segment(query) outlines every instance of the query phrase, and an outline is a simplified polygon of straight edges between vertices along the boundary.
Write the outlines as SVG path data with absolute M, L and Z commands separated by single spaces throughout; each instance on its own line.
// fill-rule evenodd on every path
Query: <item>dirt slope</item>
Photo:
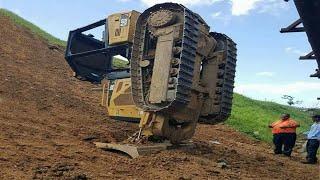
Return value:
M 172 150 L 149 156 L 143 157 L 133 160 L 121 155 L 96 149 L 91 142 L 84 139 L 93 137 L 100 141 L 107 142 L 123 140 L 136 130 L 136 125 L 108 119 L 103 108 L 99 107 L 99 93 L 92 91 L 95 86 L 84 82 L 80 82 L 72 77 L 72 73 L 63 57 L 63 48 L 54 49 L 44 41 L 27 30 L 13 23 L 6 17 L 0 15 L 0 156 L 0 179 L 39 179 L 43 178 L 62 179 L 158 179 L 249 179 L 316 179 L 319 175 L 319 167 L 299 164 L 300 159 L 297 155 L 290 159 L 280 156 L 273 156 L 272 151 L 267 144 L 253 140 L 226 126 L 222 125 L 211 126 L 207 125 L 199 125 L 194 140 L 196 147 L 189 149 Z M 226 163 L 228 167 L 222 168 L 218 165 L 222 161 Z M 220 142 L 222 144 L 209 144 L 212 140 Z

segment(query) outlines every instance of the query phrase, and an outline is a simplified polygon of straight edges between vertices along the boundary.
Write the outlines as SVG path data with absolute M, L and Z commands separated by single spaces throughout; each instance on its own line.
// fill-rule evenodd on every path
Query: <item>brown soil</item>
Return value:
M 195 136 L 193 140 L 196 146 L 188 149 L 175 149 L 148 156 L 144 156 L 133 160 L 123 155 L 96 149 L 92 143 L 93 141 L 114 142 L 123 140 L 137 130 L 137 125 L 112 120 L 107 117 L 104 108 L 99 106 L 99 92 L 91 90 L 95 85 L 79 81 L 72 77 L 72 72 L 64 59 L 63 48 L 53 49 L 45 41 L 31 33 L 27 30 L 13 23 L 6 17 L 0 15 L 0 149 L 0 179 L 40 179 L 44 178 L 55 179 L 160 179 L 289 179 L 317 179 L 319 175 L 319 167 L 315 165 L 304 165 L 300 163 L 301 159 L 296 153 L 291 159 L 280 156 L 274 156 L 269 145 L 252 139 L 224 125 L 199 125 Z M 212 144 L 208 141 L 217 141 L 222 144 Z M 226 163 L 226 167 L 222 167 L 220 162 Z

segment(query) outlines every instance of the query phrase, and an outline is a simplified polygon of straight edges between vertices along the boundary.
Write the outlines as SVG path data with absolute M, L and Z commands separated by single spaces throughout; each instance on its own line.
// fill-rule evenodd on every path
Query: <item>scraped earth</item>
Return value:
M 100 93 L 91 89 L 98 87 L 85 82 L 81 82 L 72 77 L 72 72 L 64 59 L 63 48 L 50 45 L 44 40 L 12 22 L 6 17 L 0 15 L 0 157 L 0 179 L 105 179 L 247 179 L 319 179 L 319 166 L 304 165 L 299 162 L 303 159 L 296 154 L 290 159 L 280 156 L 273 156 L 271 147 L 267 144 L 250 138 L 225 125 L 199 125 L 193 141 L 196 146 L 192 148 L 171 150 L 148 156 L 143 156 L 137 159 L 131 159 L 123 155 L 96 149 L 92 143 L 93 141 L 114 142 L 123 140 L 136 131 L 137 125 L 113 120 L 108 118 L 103 107 L 99 107 Z

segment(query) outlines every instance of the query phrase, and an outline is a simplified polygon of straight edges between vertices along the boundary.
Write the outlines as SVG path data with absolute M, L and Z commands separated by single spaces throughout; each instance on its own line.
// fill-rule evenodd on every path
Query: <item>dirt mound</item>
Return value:
M 150 156 L 146 156 L 133 160 L 121 155 L 97 149 L 92 145 L 92 141 L 110 142 L 123 140 L 136 130 L 136 125 L 112 120 L 107 117 L 103 108 L 99 106 L 99 93 L 91 90 L 95 85 L 79 81 L 72 77 L 72 73 L 64 59 L 64 50 L 60 47 L 54 48 L 43 40 L 22 27 L 13 23 L 6 17 L 0 15 L 0 147 L 0 179 L 40 179 L 44 178 L 71 179 L 106 179 L 110 178 L 123 179 L 132 178 L 152 179 L 156 178 L 169 179 L 219 179 L 258 178 L 267 179 L 271 178 L 288 179 L 314 179 L 319 175 L 318 166 L 310 166 L 299 164 L 300 158 L 288 158 L 272 155 L 272 151 L 268 145 L 251 139 L 224 125 L 211 126 L 207 125 L 199 125 L 196 135 L 193 140 L 196 146 L 190 149 L 171 150 Z

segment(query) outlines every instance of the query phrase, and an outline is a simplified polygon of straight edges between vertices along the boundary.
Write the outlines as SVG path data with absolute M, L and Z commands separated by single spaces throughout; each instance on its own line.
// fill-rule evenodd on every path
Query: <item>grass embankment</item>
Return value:
M 226 123 L 231 126 L 238 130 L 256 138 L 261 140 L 271 142 L 272 136 L 270 130 L 267 126 L 270 122 L 277 120 L 282 113 L 290 113 L 294 119 L 300 122 L 302 127 L 299 129 L 299 133 L 306 131 L 311 123 L 310 115 L 308 113 L 300 111 L 299 109 L 278 104 L 270 102 L 266 102 L 254 100 L 241 95 L 235 94 L 234 97 L 234 101 L 232 115 Z M 48 41 L 48 43 L 62 46 L 66 46 L 66 42 L 59 39 L 51 35 L 40 28 L 17 15 L 9 11 L 4 9 L 0 9 L 0 15 L 4 15 L 9 17 L 16 23 L 28 29 L 35 34 L 43 38 Z M 115 58 L 113 66 L 120 68 L 128 67 L 127 62 L 117 58 Z
M 5 9 L 0 9 L 0 15 L 8 16 L 9 18 L 17 24 L 29 30 L 36 35 L 41 37 L 46 40 L 49 44 L 56 45 L 58 45 L 64 47 L 66 46 L 66 42 L 55 37 L 48 33 L 32 23 L 26 20 L 14 13 Z M 115 57 L 114 60 L 113 65 L 117 68 L 124 68 L 128 67 L 128 62 L 127 62 Z
M 5 9 L 0 9 L 0 15 L 8 16 L 9 18 L 17 24 L 29 30 L 36 35 L 41 37 L 46 40 L 49 44 L 56 45 L 58 45 L 64 47 L 66 46 L 66 42 L 55 37 L 48 33 L 32 23 L 26 20 L 14 13 Z M 126 61 L 124 61 L 118 58 L 114 58 L 114 62 L 113 63 L 114 67 L 119 68 L 124 68 L 128 67 L 128 62 Z
M 309 113 L 301 110 L 297 108 L 278 104 L 277 103 L 269 102 L 254 100 L 238 94 L 235 94 L 234 97 L 232 114 L 225 124 L 227 124 L 242 132 L 261 140 L 269 142 L 272 140 L 272 136 L 271 131 L 267 126 L 272 122 L 279 119 L 279 116 L 284 113 L 288 113 L 291 114 L 291 117 L 300 123 L 301 127 L 297 129 L 299 134 L 308 130 L 312 122 Z
M 0 15 L 8 16 L 11 19 L 17 24 L 28 29 L 33 33 L 43 38 L 48 41 L 49 44 L 62 46 L 64 47 L 66 46 L 66 42 L 57 38 L 46 32 L 37 26 L 19 16 L 12 12 L 5 9 L 0 9 Z

